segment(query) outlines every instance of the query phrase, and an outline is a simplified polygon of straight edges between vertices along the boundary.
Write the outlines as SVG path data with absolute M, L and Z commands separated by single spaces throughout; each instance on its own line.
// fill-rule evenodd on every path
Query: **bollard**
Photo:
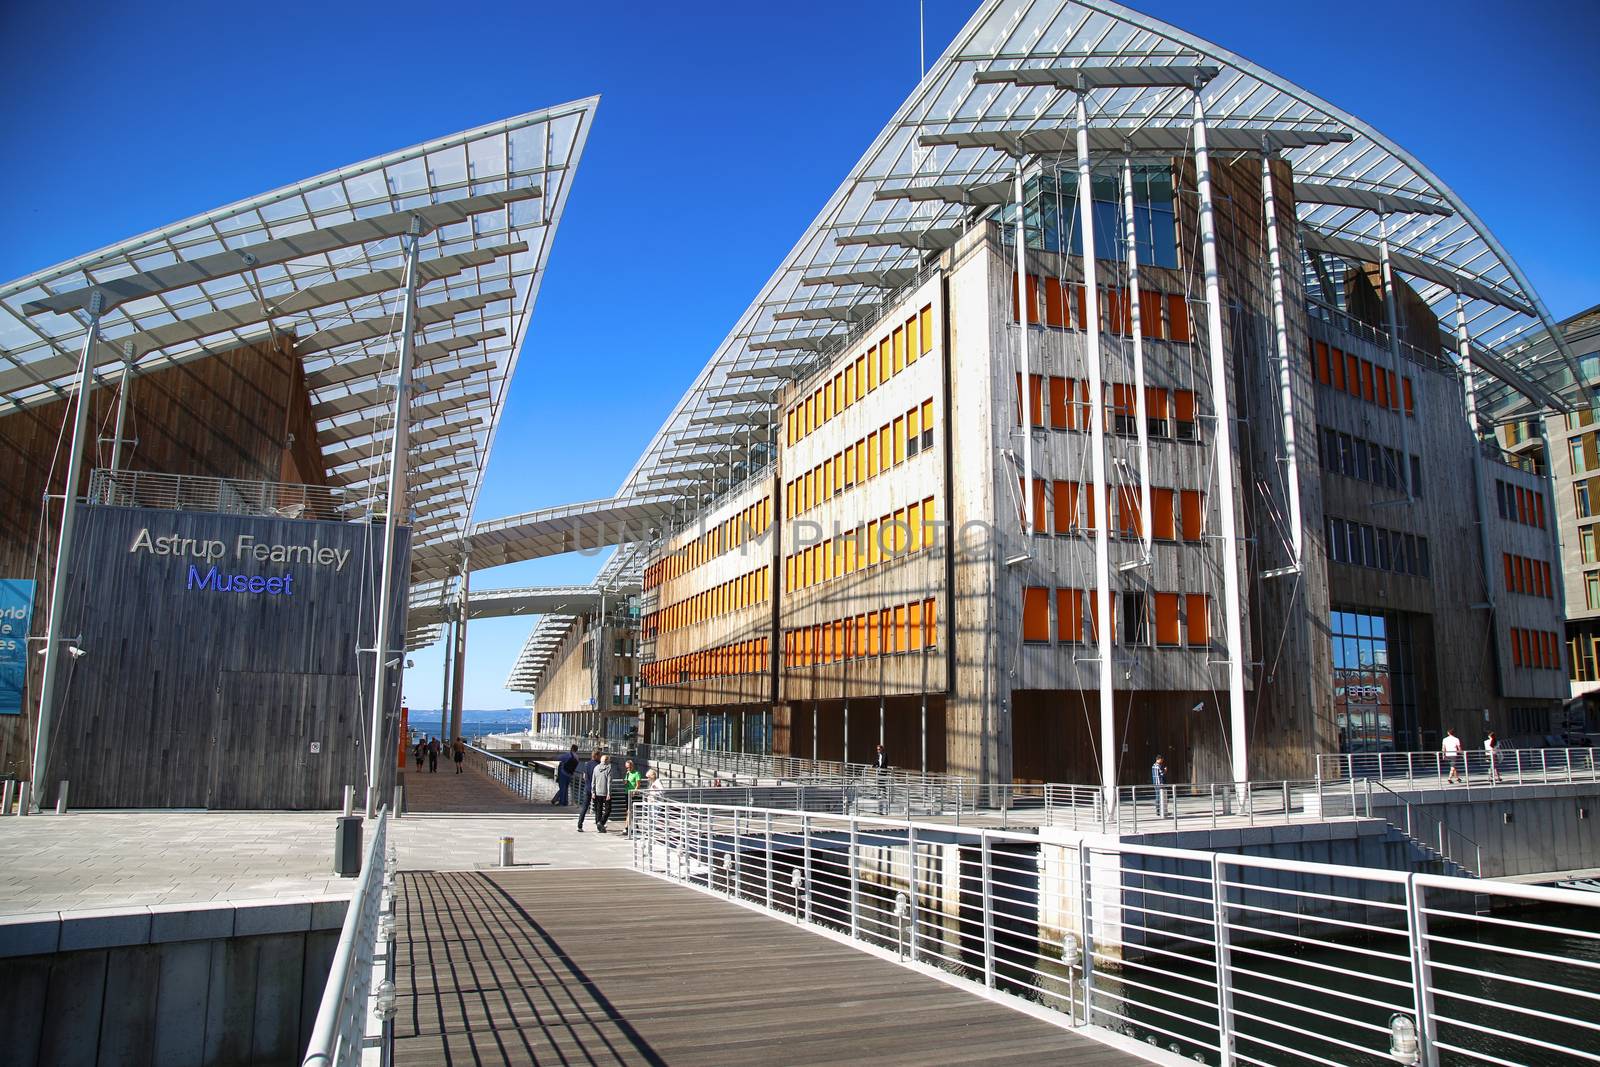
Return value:
M 499 837 L 499 867 L 510 867 L 514 865 L 514 838 L 509 836 Z
M 403 813 L 403 786 L 398 784 L 394 787 L 391 810 L 391 816 L 398 819 Z
M 354 787 L 346 784 L 343 788 L 343 817 L 351 817 L 354 813 Z
M 12 779 L 6 779 L 0 786 L 0 816 L 7 816 L 11 814 L 14 788 L 17 783 Z
M 30 782 L 24 781 L 19 784 L 18 816 L 25 816 L 31 814 L 30 809 L 30 803 L 31 799 L 30 794 Z
M 63 815 L 67 812 L 68 792 L 68 780 L 62 780 L 59 785 L 56 807 L 56 815 Z
M 347 816 L 336 819 L 336 831 L 333 860 L 333 873 L 340 877 L 355 877 L 359 875 L 362 864 L 363 817 L 358 816 Z

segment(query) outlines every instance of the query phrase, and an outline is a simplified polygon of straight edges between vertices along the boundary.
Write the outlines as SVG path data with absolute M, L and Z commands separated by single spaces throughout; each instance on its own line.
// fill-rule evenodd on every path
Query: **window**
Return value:
M 1122 436 L 1134 436 L 1137 432 L 1134 392 L 1132 386 L 1121 383 L 1111 383 L 1112 402 L 1111 407 L 1112 413 L 1111 424 L 1113 433 Z
M 1579 532 L 1581 561 L 1585 563 L 1596 563 L 1596 543 L 1595 528 L 1590 526 L 1581 528 Z
M 1063 481 L 1055 481 L 1052 486 L 1053 509 L 1053 531 L 1058 534 L 1064 534 L 1076 529 L 1078 522 L 1078 483 Z
M 1183 528 L 1182 533 L 1184 540 L 1192 542 L 1201 540 L 1203 535 L 1203 494 L 1194 490 L 1181 490 L 1180 496 L 1182 523 Z
M 1575 505 L 1577 512 L 1577 517 L 1582 518 L 1592 517 L 1594 513 L 1591 506 L 1590 489 L 1589 483 L 1586 481 L 1573 485 Z
M 1169 394 L 1167 390 L 1151 387 L 1146 387 L 1146 423 L 1148 436 L 1155 438 L 1166 438 L 1170 436 L 1168 413 L 1168 404 Z
M 1589 610 L 1600 610 L 1600 574 L 1586 574 L 1584 577 L 1585 585 L 1586 605 Z
M 1187 644 L 1192 647 L 1209 647 L 1210 641 L 1209 596 L 1202 594 L 1186 594 L 1185 619 L 1187 627 Z
M 1139 492 L 1136 486 L 1117 486 L 1118 510 L 1118 535 L 1127 538 L 1141 538 L 1143 533 L 1142 518 L 1139 505 Z
M 1173 541 L 1177 539 L 1175 508 L 1175 491 L 1171 489 L 1152 487 L 1151 492 L 1152 518 L 1152 535 L 1155 540 Z
M 930 399 L 923 402 L 921 409 L 922 439 L 922 447 L 925 451 L 933 446 L 933 401 Z
M 921 448 L 921 410 L 919 406 L 911 410 L 906 416 L 907 436 L 907 457 L 913 457 L 918 454 Z
M 1156 626 L 1155 633 L 1156 645 L 1164 647 L 1180 646 L 1179 604 L 1179 594 L 1175 593 L 1154 593 Z
M 1048 380 L 1049 410 L 1049 422 L 1052 429 L 1069 429 L 1068 390 L 1071 380 L 1056 376 L 1050 376 Z
M 1057 639 L 1062 643 L 1081 644 L 1083 640 L 1083 609 L 1084 591 L 1080 589 L 1066 588 L 1057 588 L 1056 593 L 1057 627 Z
M 1179 390 L 1174 392 L 1175 428 L 1175 435 L 1178 440 L 1191 441 L 1196 440 L 1195 411 L 1195 395 L 1193 391 Z

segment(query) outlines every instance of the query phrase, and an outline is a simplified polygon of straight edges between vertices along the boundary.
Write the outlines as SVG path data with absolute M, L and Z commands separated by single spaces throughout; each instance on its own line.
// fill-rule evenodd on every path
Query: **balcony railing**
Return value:
M 358 520 L 382 511 L 382 502 L 344 487 L 245 480 L 144 471 L 96 469 L 90 473 L 87 503 L 110 506 L 340 521 Z

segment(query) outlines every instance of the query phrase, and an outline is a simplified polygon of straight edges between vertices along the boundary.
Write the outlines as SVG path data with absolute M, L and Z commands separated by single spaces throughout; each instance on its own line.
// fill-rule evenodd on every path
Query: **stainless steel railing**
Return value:
M 368 1048 L 367 1021 L 370 1006 L 374 1001 L 373 979 L 382 919 L 386 896 L 392 896 L 394 865 L 388 860 L 387 839 L 389 813 L 387 807 L 379 811 L 346 914 L 302 1067 L 351 1067 L 362 1062 L 363 1049 Z M 392 940 L 392 918 L 384 941 Z M 392 985 L 387 993 L 392 1003 Z
M 1405 782 L 1408 788 L 1451 786 L 1478 788 L 1503 784 L 1543 784 L 1557 782 L 1600 781 L 1600 760 L 1592 747 L 1501 750 L 1492 758 L 1483 749 L 1463 749 L 1453 761 L 1441 752 L 1405 752 L 1320 754 L 1316 756 L 1317 779 L 1330 782 L 1359 779 Z M 1457 782 L 1449 782 L 1453 769 Z
M 635 812 L 634 860 L 639 869 L 842 935 L 903 961 L 1060 1014 L 1064 1024 L 1147 1043 L 1162 1054 L 1214 1064 L 1350 1065 L 1467 1063 L 1600 1062 L 1600 894 L 1116 842 L 1045 843 L 1035 833 L 794 809 L 693 802 L 662 794 Z
M 382 502 L 364 493 L 341 487 L 233 479 L 130 470 L 92 469 L 86 499 L 90 504 L 341 521 L 357 519 L 382 512 Z
M 558 788 L 553 776 L 546 776 L 528 765 L 507 759 L 495 753 L 467 743 L 466 748 L 466 759 L 474 765 L 474 769 L 483 772 L 519 796 L 532 802 L 548 803 L 553 800 Z

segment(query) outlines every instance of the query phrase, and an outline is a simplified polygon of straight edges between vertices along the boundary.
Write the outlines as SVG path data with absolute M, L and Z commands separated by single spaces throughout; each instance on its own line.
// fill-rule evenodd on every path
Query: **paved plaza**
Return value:
M 203 813 L 162 811 L 53 814 L 0 818 L 0 915 L 214 901 L 280 900 L 349 895 L 354 881 L 331 874 L 336 813 Z M 499 837 L 514 837 L 517 868 L 534 870 L 628 866 L 632 847 L 614 825 L 607 835 L 576 831 L 574 814 L 484 815 L 411 814 L 390 823 L 401 870 L 458 871 L 496 867 Z

